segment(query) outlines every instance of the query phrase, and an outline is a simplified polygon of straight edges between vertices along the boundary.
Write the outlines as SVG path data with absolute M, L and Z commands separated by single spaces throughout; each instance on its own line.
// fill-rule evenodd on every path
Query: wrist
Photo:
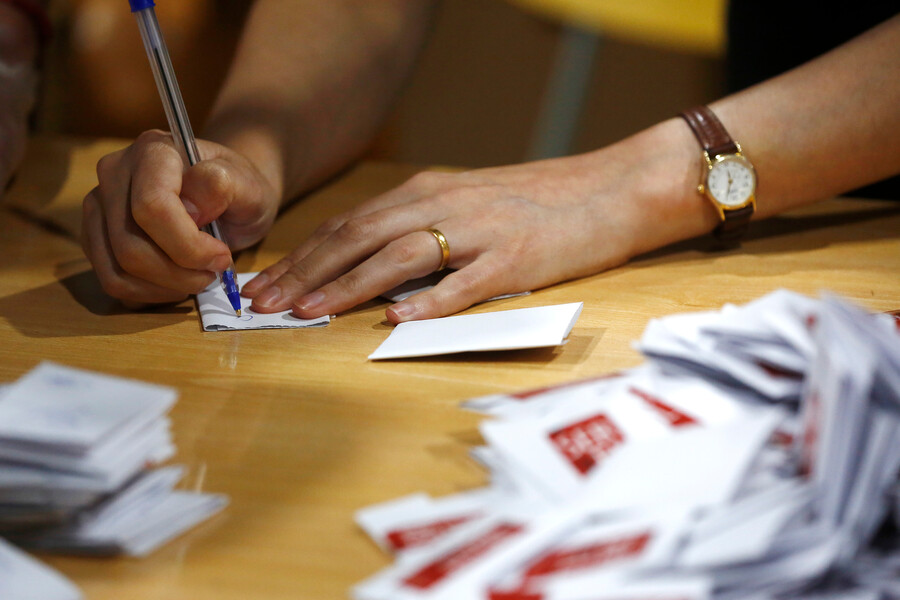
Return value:
M 688 126 L 681 118 L 675 117 L 662 122 L 596 153 L 599 161 L 608 162 L 613 156 L 622 163 L 619 184 L 614 192 L 620 200 L 619 204 L 625 214 L 626 227 L 630 233 L 630 241 L 627 247 L 629 258 L 680 241 L 710 233 L 720 222 L 716 209 L 697 190 L 702 166 L 702 152 Z

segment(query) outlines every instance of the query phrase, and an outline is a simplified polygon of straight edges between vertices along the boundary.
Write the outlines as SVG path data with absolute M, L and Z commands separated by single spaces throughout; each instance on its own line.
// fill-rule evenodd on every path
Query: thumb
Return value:
M 201 156 L 208 157 L 185 171 L 180 195 L 187 211 L 198 226 L 204 226 L 217 219 L 224 229 L 232 248 L 242 248 L 257 242 L 268 231 L 277 213 L 279 202 L 271 186 L 247 159 L 227 148 L 216 144 L 206 143 L 201 149 Z
M 188 213 L 199 227 L 204 226 L 217 219 L 231 207 L 235 198 L 235 185 L 234 176 L 229 170 L 227 163 L 218 159 L 201 161 L 184 172 L 180 194 L 181 199 Z

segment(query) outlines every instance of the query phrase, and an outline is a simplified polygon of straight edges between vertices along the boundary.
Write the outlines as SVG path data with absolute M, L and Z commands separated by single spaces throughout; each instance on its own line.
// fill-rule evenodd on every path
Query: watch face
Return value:
M 710 195 L 720 204 L 727 207 L 741 207 L 749 203 L 755 191 L 756 183 L 756 177 L 754 169 L 743 157 L 735 155 L 729 155 L 722 157 L 717 157 L 708 174 L 707 181 L 707 188 Z

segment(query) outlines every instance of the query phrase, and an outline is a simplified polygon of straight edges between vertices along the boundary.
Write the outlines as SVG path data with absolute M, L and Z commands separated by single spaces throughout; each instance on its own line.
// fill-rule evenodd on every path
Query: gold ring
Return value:
M 440 246 L 442 255 L 440 265 L 435 271 L 443 271 L 447 266 L 450 259 L 450 250 L 448 242 L 442 232 L 435 228 L 427 228 L 425 231 L 431 234 L 436 240 Z

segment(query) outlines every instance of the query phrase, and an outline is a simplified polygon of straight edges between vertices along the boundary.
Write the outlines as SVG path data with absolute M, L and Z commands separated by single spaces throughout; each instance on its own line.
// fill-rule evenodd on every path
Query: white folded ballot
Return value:
M 396 326 L 389 336 L 368 358 L 374 360 L 430 356 L 466 352 L 508 350 L 546 347 L 564 344 L 582 311 L 583 302 L 536 307 L 404 322 Z
M 746 306 L 727 306 L 722 311 L 668 317 L 651 322 L 639 344 L 649 361 L 636 369 L 544 389 L 472 399 L 465 406 L 492 416 L 480 427 L 487 445 L 472 449 L 472 456 L 489 470 L 491 483 L 487 488 L 435 499 L 421 493 L 360 510 L 356 520 L 381 548 L 395 556 L 394 565 L 356 586 L 351 595 L 360 600 L 466 599 L 515 600 L 562 600 L 900 598 L 900 331 L 887 315 L 872 315 L 833 297 L 815 300 L 780 290 Z
M 54 571 L 7 543 L 0 539 L 0 598 L 7 600 L 82 600 L 83 596 L 73 584 Z
M 149 469 L 175 454 L 167 414 L 177 398 L 175 389 L 90 372 L 45 362 L 12 384 L 0 389 L 0 535 L 23 547 L 59 552 L 101 555 L 123 554 L 142 556 L 222 509 L 228 501 L 223 496 L 179 491 L 173 489 L 183 474 L 180 467 Z

